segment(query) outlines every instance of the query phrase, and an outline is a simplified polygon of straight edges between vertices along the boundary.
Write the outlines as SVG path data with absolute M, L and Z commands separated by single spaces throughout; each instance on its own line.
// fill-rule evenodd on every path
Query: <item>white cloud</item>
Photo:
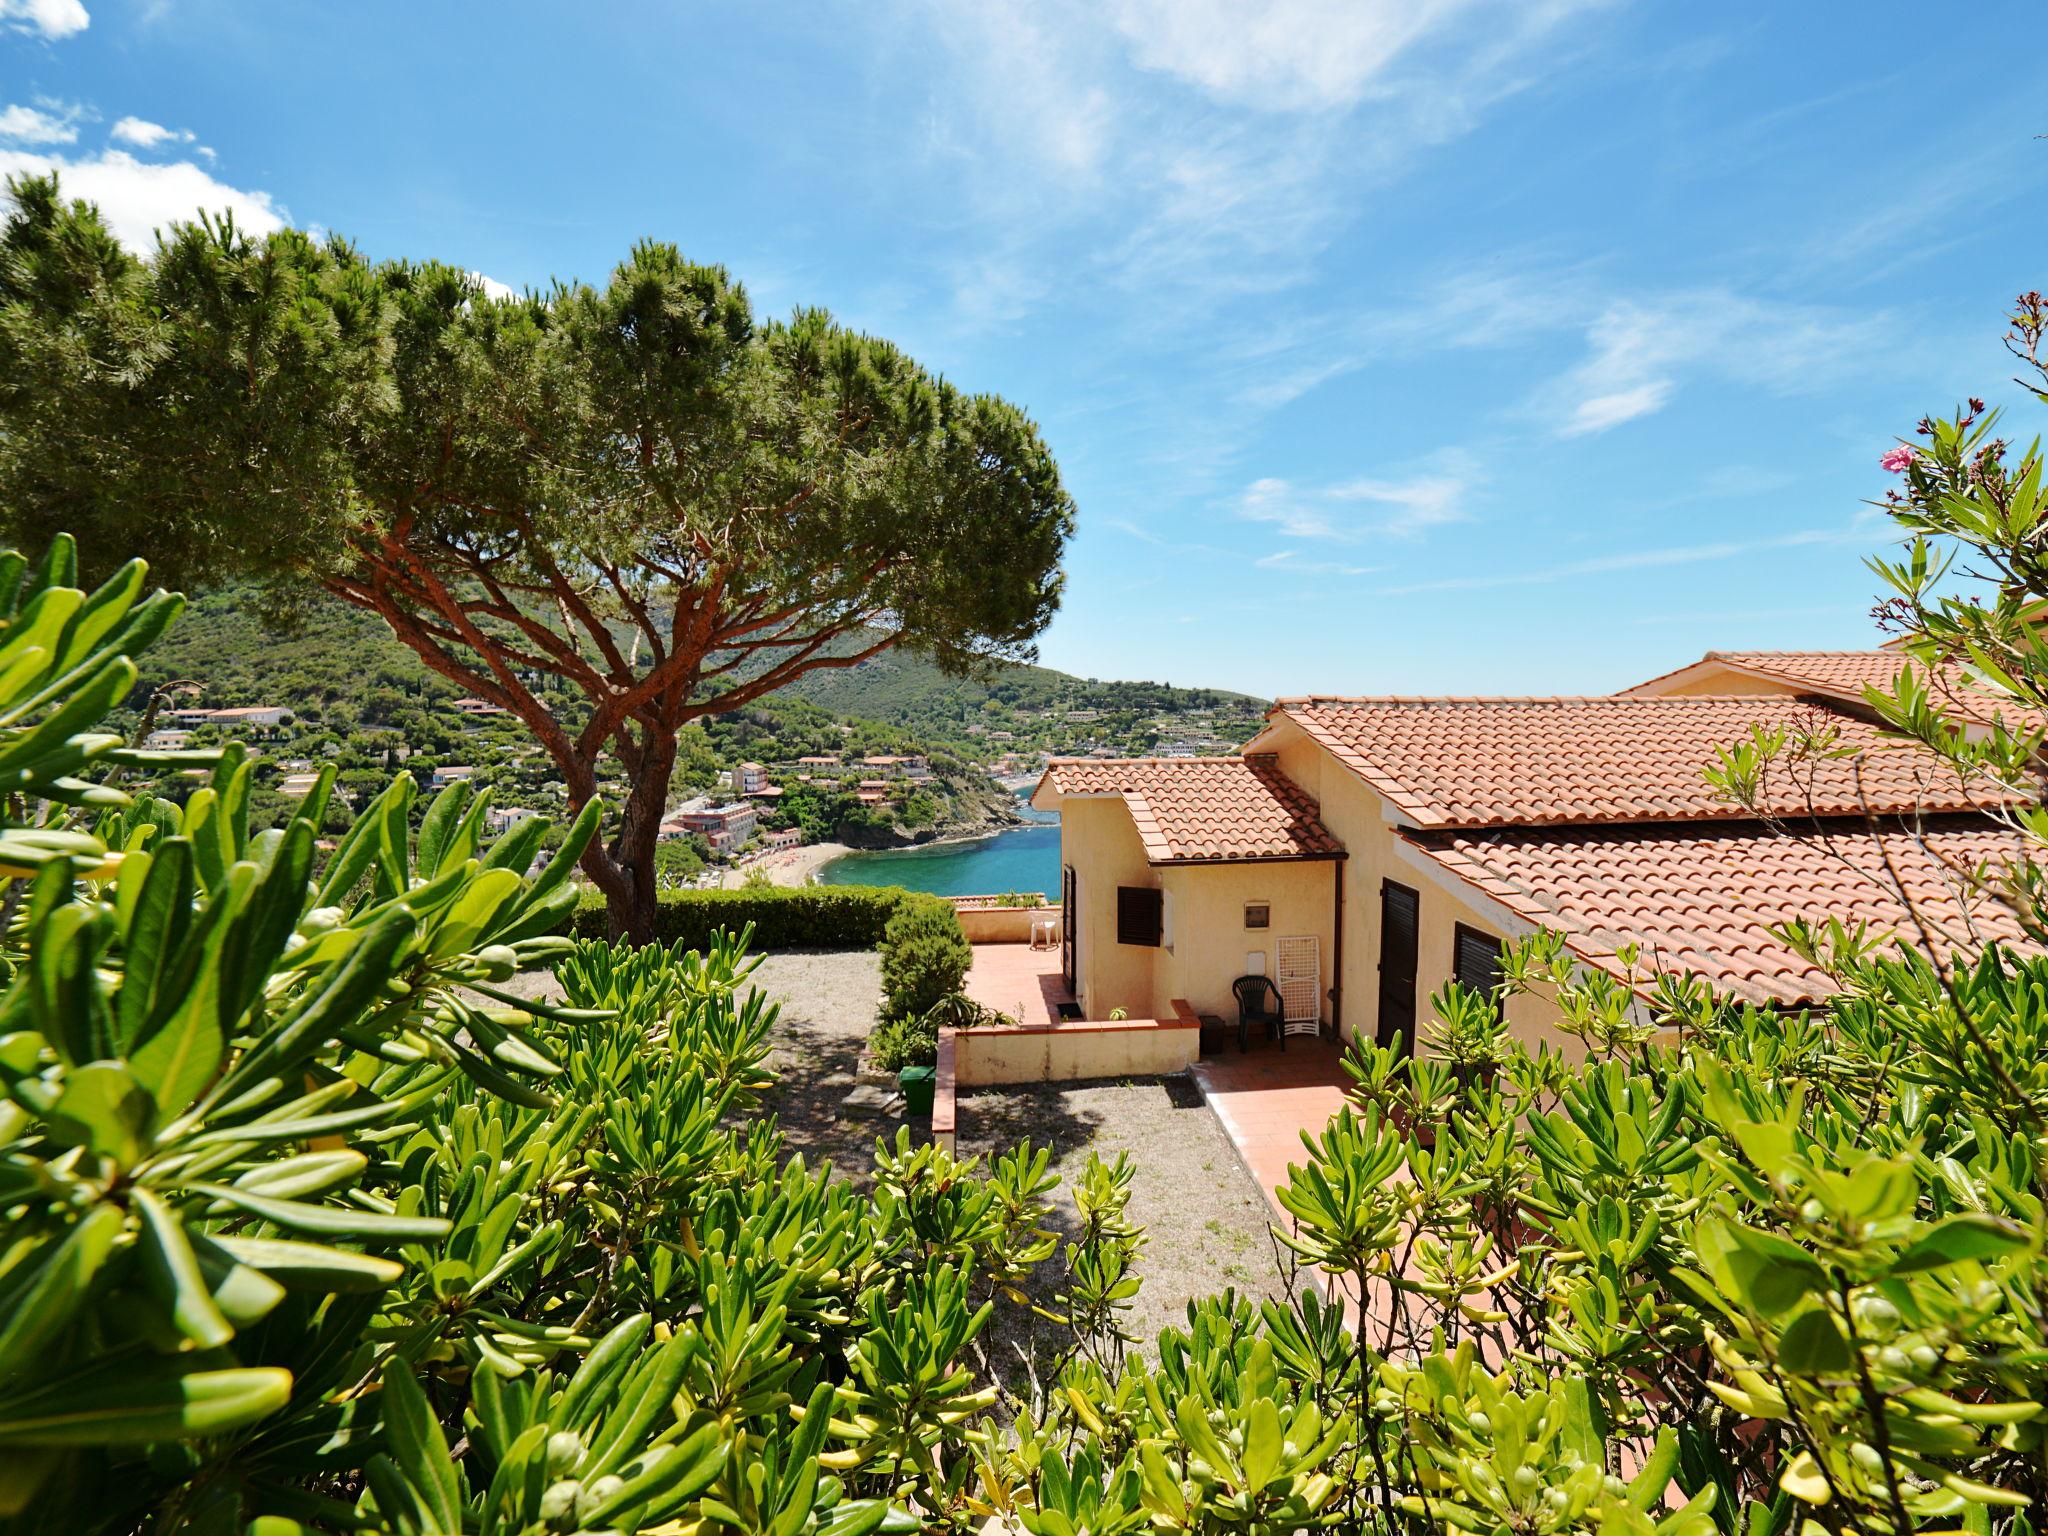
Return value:
M 1265 0 L 1249 7 L 1238 0 L 1118 0 L 1111 12 L 1139 67 L 1171 74 L 1232 102 L 1279 110 L 1342 108 L 1354 105 L 1397 56 L 1471 7 L 1473 0 Z
M 1581 400 L 1572 411 L 1570 418 L 1559 429 L 1560 435 L 1568 437 L 1600 432 L 1661 409 L 1675 386 L 1671 379 L 1657 379 L 1626 389 Z
M 1891 343 L 1889 316 L 1837 307 L 1803 306 L 1755 299 L 1723 289 L 1702 289 L 1613 302 L 1602 307 L 1585 328 L 1590 356 L 1545 392 L 1542 409 L 1553 416 L 1557 435 L 1568 437 L 1600 432 L 1663 409 L 1676 393 L 1683 374 L 1704 374 L 1785 395 L 1824 386 Z
M 0 0 L 0 22 L 18 30 L 37 34 L 47 39 L 61 39 L 85 30 L 89 25 L 90 17 L 80 0 Z
M 13 103 L 0 110 L 0 139 L 32 144 L 74 143 L 78 136 L 76 122 L 80 113 L 76 107 L 58 107 L 56 103 L 44 102 L 40 108 Z
M 1352 577 L 1370 574 L 1379 567 L 1339 563 L 1330 561 L 1305 559 L 1298 550 L 1283 549 L 1258 558 L 1254 563 L 1257 568 L 1282 570 L 1302 574 L 1334 575 Z
M 135 251 L 150 249 L 156 230 L 193 219 L 202 211 L 232 213 L 239 228 L 263 236 L 288 224 L 288 212 L 268 193 L 231 187 L 192 162 L 155 163 L 139 161 L 123 151 L 110 149 L 93 156 L 70 158 L 21 150 L 0 150 L 0 176 L 59 174 L 63 195 L 96 203 L 117 239 Z
M 1361 478 L 1319 487 L 1302 487 L 1282 478 L 1266 477 L 1253 482 L 1240 496 L 1236 509 L 1245 519 L 1272 524 L 1294 538 L 1354 541 L 1371 536 L 1412 537 L 1436 526 L 1467 520 L 1462 504 L 1471 488 L 1470 473 L 1429 472 L 1404 480 Z
M 116 141 L 132 145 L 145 151 L 153 150 L 168 144 L 192 143 L 196 136 L 188 130 L 176 130 L 132 116 L 126 116 L 116 122 L 111 130 L 111 137 Z
M 480 271 L 472 270 L 468 274 L 480 284 L 486 297 L 495 300 L 501 300 L 516 297 L 518 291 L 509 285 L 495 279 Z
M 954 251 L 941 262 L 967 329 L 1014 320 L 1085 281 L 1143 294 L 1136 325 L 1215 310 L 1246 293 L 1279 291 L 1313 278 L 1324 249 L 1361 212 L 1363 195 L 1409 170 L 1424 149 L 1472 129 L 1491 104 L 1549 75 L 1562 22 L 1613 0 L 1273 0 L 1255 7 L 1228 0 L 945 0 L 895 0 L 884 50 L 909 57 L 932 83 L 922 109 L 933 172 L 955 182 Z M 934 71 L 928 59 L 934 39 L 949 53 L 948 67 Z

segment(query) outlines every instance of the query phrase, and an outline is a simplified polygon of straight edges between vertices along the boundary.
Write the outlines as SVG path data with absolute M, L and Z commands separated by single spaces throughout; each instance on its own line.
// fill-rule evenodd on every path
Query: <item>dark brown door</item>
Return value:
M 1414 889 L 1389 880 L 1383 882 L 1381 894 L 1379 984 L 1379 1001 L 1376 1040 L 1383 1045 L 1392 1043 L 1398 1034 L 1405 1050 L 1413 1050 L 1416 1018 L 1416 991 L 1419 939 L 1419 895 Z
M 1077 973 L 1076 946 L 1079 927 L 1077 912 L 1077 880 L 1072 866 L 1062 866 L 1061 915 L 1062 951 L 1061 961 L 1063 978 L 1070 995 L 1075 991 Z

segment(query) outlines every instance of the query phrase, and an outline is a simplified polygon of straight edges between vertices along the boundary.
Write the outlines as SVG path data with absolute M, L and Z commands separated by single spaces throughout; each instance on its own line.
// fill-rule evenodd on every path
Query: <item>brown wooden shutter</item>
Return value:
M 1118 887 L 1116 912 L 1117 942 L 1121 944 L 1158 947 L 1162 937 L 1162 894 L 1159 889 L 1148 887 Z
M 1459 923 L 1455 928 L 1454 975 L 1456 980 L 1469 989 L 1500 1001 L 1497 990 L 1502 980 L 1502 939 Z

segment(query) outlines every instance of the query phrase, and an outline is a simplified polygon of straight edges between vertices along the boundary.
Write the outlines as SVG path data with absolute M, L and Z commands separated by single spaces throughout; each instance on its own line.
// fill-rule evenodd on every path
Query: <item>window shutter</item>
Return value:
M 1455 928 L 1454 977 L 1460 984 L 1484 996 L 1495 997 L 1502 978 L 1502 941 L 1493 935 L 1460 924 Z
M 1117 943 L 1125 945 L 1160 946 L 1162 931 L 1162 892 L 1155 887 L 1121 887 L 1117 889 L 1116 921 L 1117 925 Z

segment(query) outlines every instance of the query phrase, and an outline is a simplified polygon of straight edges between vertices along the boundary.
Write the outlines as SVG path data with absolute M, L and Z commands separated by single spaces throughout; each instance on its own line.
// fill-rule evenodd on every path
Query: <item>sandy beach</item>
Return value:
M 808 884 L 813 873 L 830 861 L 852 850 L 846 845 L 835 842 L 823 842 L 775 852 L 750 862 L 743 868 L 727 870 L 723 882 L 726 888 L 739 888 L 753 869 L 765 871 L 771 883 L 780 886 L 802 886 Z

